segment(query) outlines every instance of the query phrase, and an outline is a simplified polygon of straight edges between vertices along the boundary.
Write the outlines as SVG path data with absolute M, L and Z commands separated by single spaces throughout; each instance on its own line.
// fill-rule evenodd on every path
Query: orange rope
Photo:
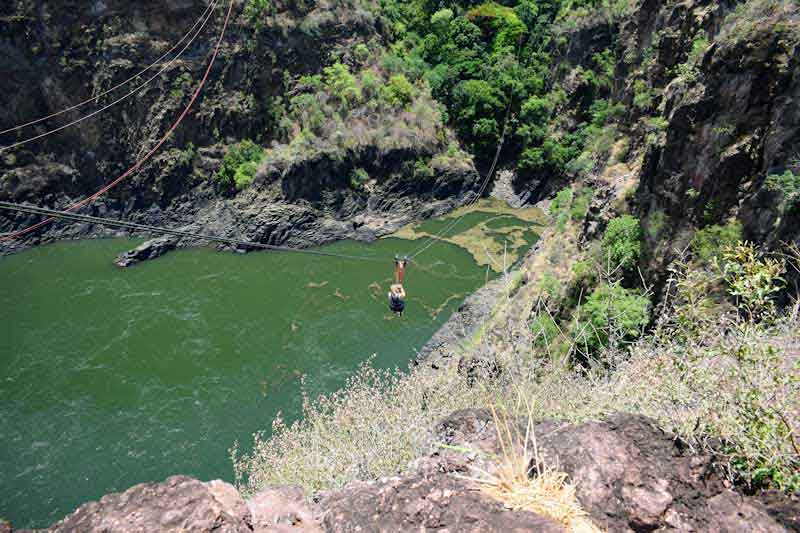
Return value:
M 202 31 L 213 14 L 213 9 L 216 5 L 218 0 L 216 0 L 208 7 L 212 10 L 207 12 L 201 26 L 197 31 L 176 56 L 162 66 L 162 68 L 152 76 L 126 94 L 97 110 L 61 126 L 4 147 L 0 147 L 0 154 L 12 149 L 43 138 L 72 126 L 80 123 L 92 117 L 129 98 L 135 94 L 141 89 L 149 84 L 167 70 L 188 48 L 192 44 Z M 45 120 L 81 106 L 106 94 L 125 84 L 133 78 L 128 80 L 92 99 L 65 110 L 21 126 L 0 132 L 0 134 L 15 130 Z M 149 67 L 141 72 L 145 72 Z
M 146 155 L 121 175 L 92 195 L 69 206 L 66 211 L 73 211 L 95 200 L 124 180 L 138 171 L 156 152 L 167 140 L 178 127 L 189 112 L 206 82 L 217 57 L 231 16 L 234 0 L 229 0 L 229 5 L 225 20 L 217 43 L 210 61 L 203 77 L 187 106 L 161 139 Z M 56 217 L 51 217 L 29 227 L 9 234 L 1 238 L 1 242 L 18 238 L 54 221 Z

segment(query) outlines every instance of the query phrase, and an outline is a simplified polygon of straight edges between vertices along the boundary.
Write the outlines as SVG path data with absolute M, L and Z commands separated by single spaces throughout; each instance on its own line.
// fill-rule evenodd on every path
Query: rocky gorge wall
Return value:
M 232 20 L 209 80 L 190 114 L 160 151 L 130 178 L 92 204 L 87 213 L 157 225 L 180 226 L 203 232 L 272 244 L 307 246 L 347 237 L 368 239 L 391 231 L 414 218 L 448 211 L 477 187 L 477 175 L 470 161 L 439 158 L 421 180 L 408 171 L 407 162 L 431 159 L 443 151 L 439 124 L 419 138 L 382 146 L 379 135 L 348 151 L 308 152 L 285 164 L 266 167 L 250 189 L 240 194 L 213 180 L 231 144 L 247 138 L 267 146 L 283 139 L 273 107 L 286 96 L 287 80 L 321 72 L 331 53 L 350 49 L 355 41 L 382 41 L 381 21 L 371 4 L 354 6 L 309 4 L 301 11 L 291 5 L 276 4 L 272 23 L 254 22 L 246 15 L 243 2 L 235 2 Z M 0 129 L 7 129 L 107 91 L 166 52 L 207 7 L 202 1 L 142 2 L 131 8 L 129 4 L 19 1 L 1 19 L 0 91 L 9 96 L 0 105 Z M 225 2 L 219 2 L 207 27 L 186 53 L 135 95 L 84 122 L 37 141 L 3 151 L 0 161 L 0 199 L 60 208 L 95 191 L 137 161 L 159 139 L 187 103 L 206 65 L 222 24 Z M 109 229 L 55 223 L 28 239 L 1 244 L 5 253 L 54 239 L 117 234 Z M 0 148 L 79 118 L 94 106 L 87 106 L 64 114 L 52 120 L 1 136 Z M 8 232 L 30 226 L 37 218 L 5 212 L 0 213 L 0 230 Z M 355 166 L 367 168 L 374 179 L 364 187 L 354 188 L 347 182 Z M 97 106 L 106 106 L 125 93 L 128 87 L 99 97 Z

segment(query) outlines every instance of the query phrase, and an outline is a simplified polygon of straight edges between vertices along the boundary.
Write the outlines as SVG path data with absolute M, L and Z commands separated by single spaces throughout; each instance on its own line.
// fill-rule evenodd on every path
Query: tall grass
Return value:
M 669 285 L 677 288 L 657 312 L 660 317 L 651 333 L 631 345 L 610 344 L 586 364 L 572 364 L 578 345 L 557 348 L 568 356 L 550 357 L 550 342 L 531 338 L 527 353 L 506 349 L 518 334 L 504 319 L 486 325 L 486 332 L 470 346 L 474 365 L 473 372 L 460 373 L 454 364 L 436 370 L 424 364 L 408 372 L 375 371 L 367 364 L 338 392 L 315 399 L 304 397 L 304 418 L 288 426 L 276 419 L 271 437 L 256 435 L 253 453 L 231 452 L 238 484 L 249 494 L 269 484 L 298 483 L 311 492 L 340 486 L 354 479 L 369 479 L 403 472 L 412 460 L 430 453 L 433 439 L 429 431 L 437 421 L 456 410 L 471 407 L 498 406 L 510 415 L 580 422 L 620 412 L 644 414 L 698 452 L 712 453 L 732 481 L 754 488 L 769 485 L 788 491 L 800 490 L 800 452 L 797 447 L 800 428 L 800 323 L 797 314 L 763 323 L 731 305 L 720 306 L 710 320 L 695 320 L 689 309 L 703 308 L 693 291 L 706 291 L 709 284 L 695 282 L 687 270 L 676 269 Z

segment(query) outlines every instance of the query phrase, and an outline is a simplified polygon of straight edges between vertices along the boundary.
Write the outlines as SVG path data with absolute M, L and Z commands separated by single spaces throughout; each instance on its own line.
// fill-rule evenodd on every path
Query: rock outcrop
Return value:
M 249 509 L 240 495 L 232 485 L 219 481 L 204 483 L 185 476 L 174 476 L 161 483 L 147 483 L 137 485 L 122 493 L 107 495 L 99 501 L 85 504 L 63 520 L 50 528 L 51 532 L 64 533 L 77 531 L 94 532 L 117 531 L 215 531 L 231 533 L 251 530 Z
M 160 531 L 295 532 L 408 531 L 565 531 L 564 526 L 550 518 L 523 510 L 512 510 L 480 490 L 479 485 L 467 479 L 495 469 L 510 446 L 500 442 L 493 415 L 482 409 L 455 412 L 435 426 L 431 435 L 432 454 L 414 462 L 406 475 L 351 483 L 342 488 L 318 494 L 313 504 L 299 487 L 268 487 L 246 500 L 229 484 L 219 481 L 205 483 L 179 475 L 160 483 L 142 484 L 84 505 L 49 530 L 53 532 Z M 749 496 L 732 491 L 714 469 L 713 457 L 693 454 L 674 437 L 661 431 L 647 418 L 636 415 L 616 414 L 603 421 L 573 424 L 544 421 L 532 426 L 541 462 L 558 466 L 576 487 L 576 497 L 595 525 L 606 531 L 748 531 L 779 532 L 800 530 L 800 500 L 773 493 Z M 511 453 L 521 453 L 522 442 L 514 442 Z M 525 435 L 524 422 L 519 421 L 519 435 Z
M 150 240 L 129 251 L 120 254 L 115 260 L 115 264 L 120 267 L 129 267 L 139 262 L 158 257 L 175 248 L 177 243 L 177 239 L 173 237 L 162 237 Z

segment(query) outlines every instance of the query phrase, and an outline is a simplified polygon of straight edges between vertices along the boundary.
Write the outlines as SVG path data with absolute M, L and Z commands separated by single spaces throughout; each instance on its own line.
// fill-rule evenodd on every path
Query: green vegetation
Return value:
M 633 342 L 647 320 L 647 299 L 616 284 L 603 284 L 581 310 L 585 325 L 595 323 L 597 332 L 607 332 L 606 344 L 586 335 L 577 339 L 595 344 L 592 359 L 605 363 L 574 370 L 561 358 L 547 355 L 586 349 L 574 343 L 565 345 L 557 324 L 544 309 L 534 313 L 531 326 L 535 341 L 533 359 L 520 360 L 515 353 L 491 352 L 493 337 L 485 334 L 473 348 L 493 353 L 508 372 L 496 378 L 489 371 L 474 385 L 463 374 L 418 366 L 407 372 L 376 371 L 367 365 L 341 391 L 314 399 L 304 397 L 304 418 L 288 427 L 278 417 L 269 440 L 257 435 L 253 452 L 243 456 L 234 447 L 232 454 L 237 480 L 246 493 L 253 493 L 268 484 L 299 483 L 310 491 L 339 486 L 354 479 L 371 479 L 404 471 L 410 461 L 430 452 L 424 429 L 457 409 L 477 406 L 497 406 L 512 415 L 527 415 L 517 409 L 534 406 L 540 418 L 578 422 L 601 419 L 614 411 L 643 414 L 656 420 L 659 426 L 698 451 L 713 454 L 730 480 L 755 487 L 770 486 L 791 492 L 800 485 L 800 461 L 791 427 L 796 398 L 800 395 L 800 363 L 788 361 L 781 350 L 782 342 L 800 327 L 796 318 L 786 318 L 766 328 L 737 313 L 722 313 L 712 323 L 694 322 L 689 327 L 679 318 L 683 309 L 696 304 L 677 297 L 661 314 L 653 331 Z M 680 286 L 694 268 L 676 272 L 674 282 Z M 623 321 L 618 325 L 610 324 L 609 317 Z
M 721 258 L 723 249 L 733 246 L 742 239 L 742 227 L 740 222 L 734 220 L 729 222 L 724 225 L 712 225 L 697 231 L 690 242 L 690 247 L 697 258 L 702 262 L 706 264 L 710 264 L 714 258 Z
M 536 404 L 539 416 L 583 421 L 619 410 L 647 414 L 692 446 L 717 455 L 736 481 L 790 489 L 800 486 L 795 438 L 781 417 L 800 390 L 796 372 L 787 372 L 778 339 L 797 326 L 796 318 L 780 318 L 776 298 L 785 287 L 785 263 L 741 242 L 742 226 L 736 221 L 697 230 L 690 243 L 690 260 L 677 259 L 670 268 L 670 295 L 651 316 L 650 289 L 636 271 L 644 253 L 644 241 L 659 247 L 669 231 L 666 212 L 655 207 L 642 221 L 626 213 L 609 221 L 602 239 L 579 250 L 580 261 L 563 264 L 562 279 L 548 269 L 522 290 L 535 289 L 541 300 L 522 324 L 532 332 L 531 353 L 517 359 L 490 346 L 461 346 L 466 351 L 482 349 L 495 355 L 507 373 L 473 387 L 455 372 L 384 372 L 365 367 L 341 392 L 304 403 L 305 418 L 289 427 L 277 420 L 270 440 L 257 437 L 254 451 L 248 456 L 233 455 L 237 476 L 252 492 L 268 483 L 298 482 L 312 490 L 340 485 L 350 480 L 394 474 L 427 449 L 417 430 L 464 406 Z M 398 0 L 383 0 L 380 5 L 393 37 L 385 50 L 355 44 L 351 54 L 340 52 L 322 74 L 293 81 L 283 120 L 295 134 L 286 145 L 270 150 L 271 162 L 318 154 L 349 158 L 368 142 L 384 147 L 437 146 L 438 151 L 410 160 L 404 172 L 423 181 L 431 176 L 437 162 L 473 154 L 479 167 L 491 162 L 500 139 L 505 135 L 501 164 L 515 165 L 519 177 L 574 184 L 556 192 L 549 209 L 556 232 L 567 238 L 587 215 L 595 192 L 582 184 L 616 152 L 619 163 L 633 144 L 640 158 L 639 144 L 626 137 L 639 130 L 621 126 L 626 107 L 611 99 L 619 42 L 576 65 L 563 62 L 555 68 L 552 54 L 566 55 L 566 33 L 601 15 L 613 21 L 631 9 L 628 1 L 588 0 L 440 3 Z M 641 118 L 648 145 L 665 145 L 669 125 L 660 86 L 651 79 L 663 37 L 656 32 L 636 65 L 638 51 L 629 49 L 625 57 L 633 82 L 633 115 Z M 755 33 L 781 0 L 746 0 L 727 19 L 720 38 Z M 800 205 L 800 178 L 788 171 L 767 177 L 763 187 L 781 197 L 776 209 L 783 215 Z M 708 34 L 699 30 L 675 72 L 687 89 L 699 79 L 702 60 L 709 47 Z M 708 224 L 720 219 L 724 207 L 690 187 L 685 197 Z M 351 188 L 360 190 L 370 178 L 357 160 L 348 178 Z M 718 144 L 731 143 L 736 127 L 716 122 L 712 131 Z M 458 137 L 445 137 L 448 125 Z
M 727 16 L 716 40 L 728 46 L 733 46 L 742 41 L 751 41 L 756 39 L 760 33 L 768 32 L 776 37 L 782 47 L 790 48 L 800 42 L 800 24 L 796 16 L 800 10 L 796 2 L 788 0 L 747 0 L 737 4 L 735 9 Z
M 324 75 L 325 85 L 330 95 L 338 99 L 345 109 L 352 107 L 361 102 L 362 98 L 362 94 L 361 87 L 356 83 L 356 79 L 351 73 L 348 67 L 341 63 L 336 63 L 323 69 Z
M 558 232 L 563 232 L 565 228 L 566 223 L 569 219 L 569 210 L 572 204 L 573 198 L 573 191 L 571 187 L 566 187 L 557 193 L 550 205 L 549 210 L 549 214 L 555 221 L 556 227 Z
M 635 107 L 643 111 L 648 110 L 652 105 L 653 98 L 652 97 L 652 92 L 649 88 L 644 80 L 639 79 L 634 82 L 634 96 L 633 103 Z
M 243 12 L 244 17 L 252 24 L 260 24 L 264 13 L 270 4 L 270 0 L 246 0 L 246 3 Z
M 535 345 L 541 347 L 552 345 L 561 333 L 559 327 L 549 313 L 542 311 L 535 315 L 531 323 L 531 328 Z
M 610 270 L 620 269 L 624 272 L 633 271 L 637 264 L 642 251 L 642 230 L 638 220 L 630 215 L 623 215 L 610 221 L 602 238 L 602 253 L 604 262 Z
M 646 230 L 648 238 L 652 241 L 657 241 L 662 235 L 667 219 L 666 213 L 661 209 L 654 209 L 649 213 L 645 223 Z
M 416 90 L 403 73 L 392 75 L 382 91 L 382 97 L 390 107 L 404 108 L 411 103 L 416 94 Z
M 362 168 L 355 168 L 351 173 L 349 177 L 349 181 L 350 187 L 357 190 L 362 188 L 369 179 L 369 174 Z
M 695 36 L 692 42 L 692 46 L 689 53 L 686 61 L 676 67 L 677 74 L 688 84 L 694 83 L 697 79 L 699 75 L 699 63 L 709 44 L 709 41 L 706 32 L 701 30 Z
M 737 300 L 737 306 L 743 309 L 748 315 L 750 321 L 757 320 L 770 319 L 774 317 L 776 309 L 774 299 L 786 283 L 782 276 L 786 270 L 785 261 L 781 258 L 763 257 L 750 242 L 733 246 L 728 246 L 723 251 L 722 276 L 726 283 L 728 293 Z
M 259 164 L 263 159 L 265 154 L 264 149 L 249 140 L 244 140 L 230 147 L 224 158 L 221 166 L 214 176 L 215 180 L 223 184 L 234 187 L 238 190 L 244 189 L 251 183 L 255 176 Z
M 577 222 L 582 221 L 588 212 L 589 205 L 594 195 L 594 190 L 589 187 L 580 187 L 575 194 L 571 187 L 566 187 L 557 193 L 550 205 L 549 210 L 550 216 L 554 219 L 556 227 L 559 232 L 563 232 L 565 228 L 567 221 L 571 220 Z
M 764 187 L 769 191 L 779 194 L 780 200 L 776 207 L 777 212 L 781 215 L 787 214 L 792 211 L 800 207 L 800 175 L 794 175 L 790 170 L 786 170 L 783 174 L 777 175 L 769 175 L 764 182 Z
M 640 336 L 649 321 L 649 311 L 650 303 L 648 298 L 634 290 L 624 288 L 617 283 L 601 285 L 590 294 L 585 303 L 578 308 L 572 330 L 576 346 L 587 356 L 596 355 L 599 350 L 606 348 L 613 344 L 615 348 L 628 343 Z

